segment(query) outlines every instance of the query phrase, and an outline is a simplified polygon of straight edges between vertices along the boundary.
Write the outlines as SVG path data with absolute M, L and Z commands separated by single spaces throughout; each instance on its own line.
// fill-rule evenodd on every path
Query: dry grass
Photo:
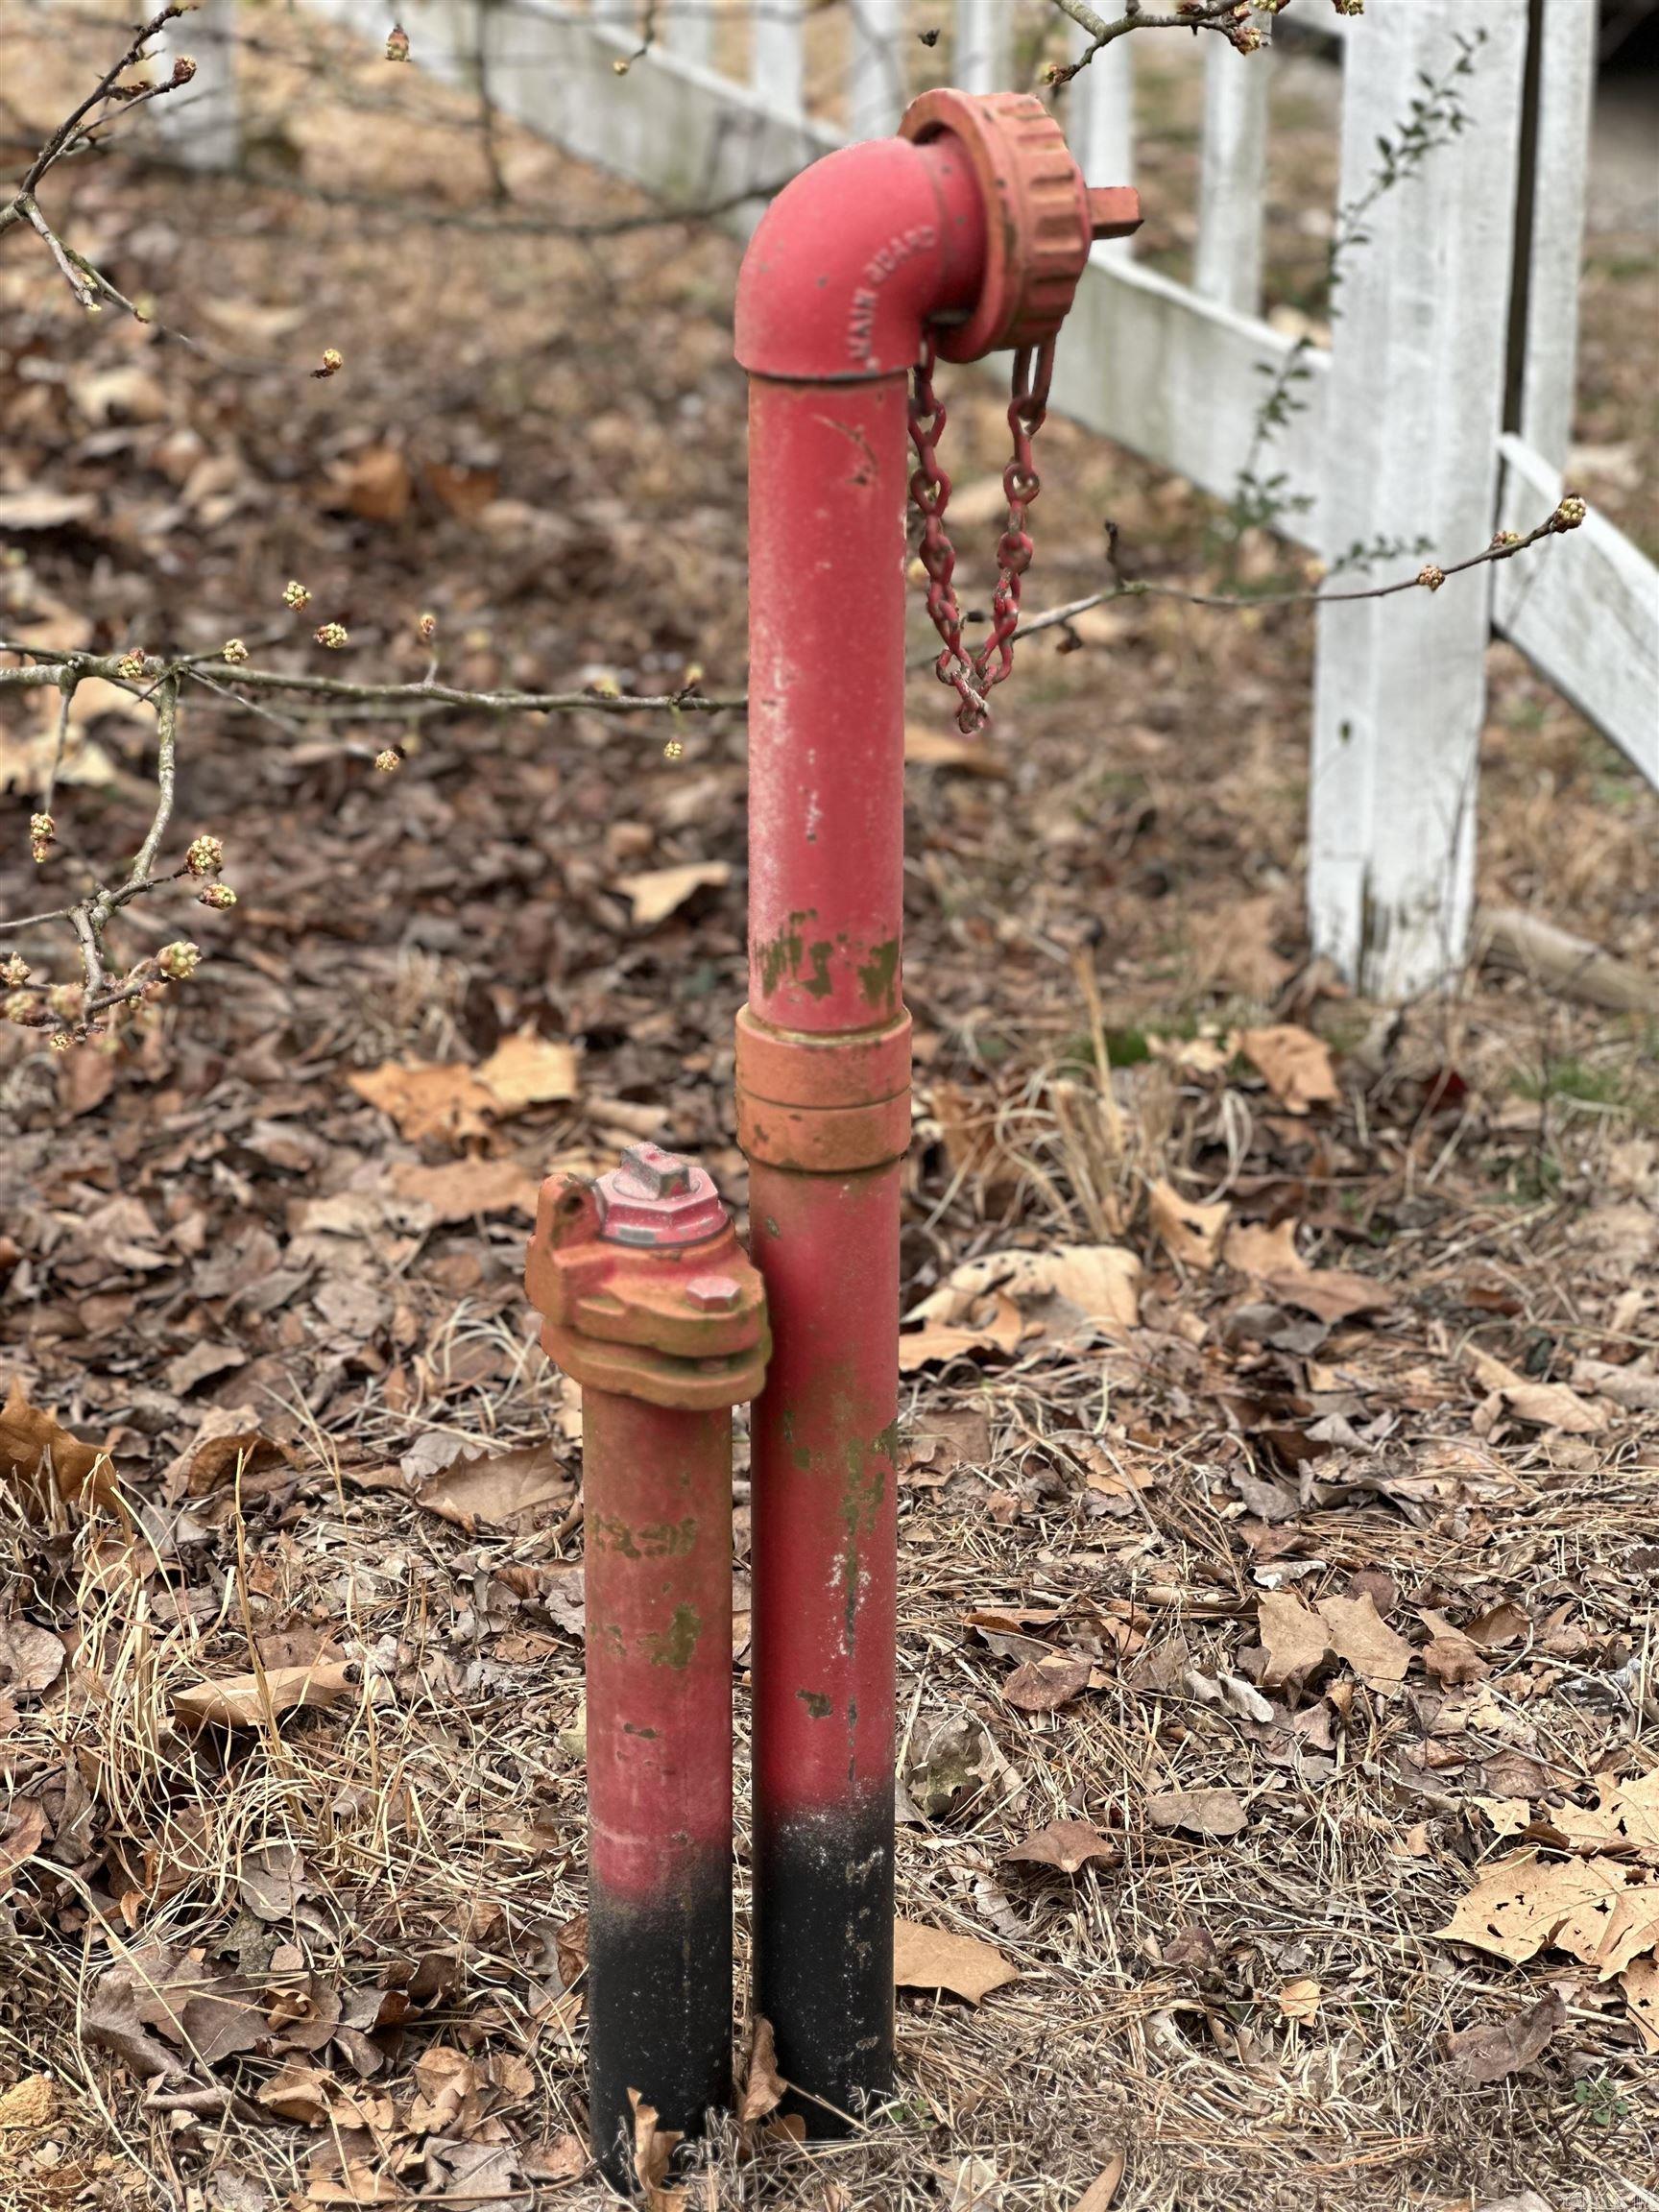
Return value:
M 1499 1843 L 1478 1802 L 1524 1757 L 1560 1799 L 1652 1760 L 1659 1452 L 1654 1416 L 1621 1411 L 1592 1439 L 1516 1422 L 1471 1382 L 1471 1339 L 1539 1377 L 1652 1350 L 1656 1321 L 1639 1227 L 1659 1206 L 1653 1037 L 1515 980 L 1481 977 L 1395 1023 L 1303 966 L 1296 903 L 1310 637 L 1306 620 L 1122 608 L 1077 656 L 1029 655 L 1010 691 L 1001 780 L 917 777 L 910 994 L 926 1047 L 904 1255 L 916 1295 L 974 1253 L 1098 1238 L 1131 1242 L 1149 1266 L 1142 1330 L 1103 1347 L 1051 1327 L 1008 1360 L 932 1372 L 910 1392 L 907 1426 L 982 1410 L 989 1439 L 945 1480 L 903 1479 L 901 1678 L 906 1765 L 952 1719 L 996 1746 L 980 1793 L 901 1835 L 902 1910 L 998 1945 L 1022 1976 L 981 2007 L 903 1994 L 896 2102 L 852 2145 L 808 2154 L 782 2141 L 717 2145 L 710 2200 L 734 2212 L 1067 2212 L 1119 2146 L 1127 2212 L 1451 2212 L 1531 2184 L 1559 2212 L 1659 2203 L 1659 2100 L 1620 1996 L 1559 1958 L 1514 1969 L 1432 1937 Z M 273 785 L 276 849 L 246 857 L 244 930 L 266 969 L 234 969 L 98 1115 L 64 1126 L 38 1059 L 4 1075 L 18 1132 L 9 1227 L 50 1291 L 13 1303 L 36 1396 L 82 1434 L 122 1424 L 149 1553 L 101 1542 L 77 1517 L 4 1523 L 11 1601 L 71 1645 L 67 1688 L 22 1699 L 3 1745 L 11 1787 L 47 1801 L 55 1834 L 1 1936 L 0 2080 L 53 2076 L 56 2112 L 5 2146 L 0 2205 L 242 2212 L 304 2194 L 331 2133 L 275 2120 L 256 2101 L 276 2056 L 201 2062 L 157 2096 L 80 2032 L 104 1974 L 161 1944 L 354 2000 L 429 1969 L 370 2087 L 408 2120 L 415 2061 L 437 2041 L 531 2069 L 500 2119 L 527 2146 L 582 2126 L 582 2030 L 565 1984 L 581 1892 L 580 1643 L 555 1597 L 581 1546 L 569 1521 L 468 1535 L 352 1479 L 430 1435 L 506 1446 L 569 1432 L 567 1399 L 525 1339 L 515 1226 L 309 1241 L 410 1319 L 339 1358 L 297 1287 L 273 1315 L 213 1304 L 213 1329 L 247 1344 L 296 1466 L 268 1484 L 168 1503 L 155 1477 L 196 1418 L 158 1380 L 180 1341 L 171 1305 L 84 1325 L 51 1263 L 109 1190 L 209 1194 L 212 1254 L 266 1224 L 296 1266 L 305 1201 L 365 1187 L 388 1143 L 339 1077 L 395 1053 L 469 1057 L 477 996 L 590 1031 L 588 1075 L 611 1098 L 671 1098 L 693 1141 L 733 1170 L 721 1055 L 741 956 L 733 913 L 709 913 L 661 950 L 623 937 L 596 850 L 612 821 L 649 823 L 670 854 L 737 853 L 738 751 L 729 733 L 691 738 L 706 795 L 571 732 L 552 778 L 541 731 L 431 737 L 378 815 L 316 763 Z M 630 240 L 605 286 L 572 247 L 520 238 L 467 258 L 400 232 L 395 299 L 377 226 L 286 203 L 153 180 L 132 187 L 149 223 L 197 228 L 232 301 L 315 297 L 360 382 L 318 396 L 315 434 L 465 441 L 473 406 L 523 411 L 525 532 L 601 517 L 613 591 L 552 590 L 501 532 L 413 541 L 280 517 L 373 631 L 441 583 L 480 670 L 690 654 L 729 670 L 740 660 L 740 389 L 724 364 L 730 247 Z M 1483 802 L 1482 896 L 1528 904 L 1652 962 L 1659 812 L 1565 708 L 1497 650 Z M 1283 1573 L 1310 1599 L 1382 1572 L 1399 1586 L 1396 1626 L 1515 1599 L 1530 1617 L 1455 1729 L 1420 1669 L 1394 1694 L 1347 1676 L 1257 1722 L 1191 1687 L 1248 1673 L 1261 1591 Z M 1298 1218 L 1307 1254 L 1382 1276 L 1397 1304 L 1284 1355 L 1238 1334 L 1243 1279 L 1175 1268 L 1149 1231 L 1146 1186 L 1160 1177 L 1253 1220 Z M 1055 423 L 1037 597 L 1094 573 L 1103 513 L 1160 573 L 1198 573 L 1209 515 L 1184 489 Z M 373 70 L 322 95 L 272 61 L 257 95 L 333 178 L 467 192 L 481 176 L 461 133 L 420 141 L 375 111 Z M 171 1702 L 189 1684 L 325 1651 L 360 1670 L 351 1702 L 235 1738 L 186 1735 Z M 1052 1607 L 1104 1683 L 1051 1716 L 1022 1714 L 1004 1696 L 1010 1666 L 962 1616 L 997 1603 Z M 1263 1015 L 1311 1023 L 1337 1050 L 1341 1103 L 1298 1124 L 1214 1042 Z M 1540 2065 L 1496 2087 L 1462 2088 L 1441 2055 L 1445 2032 L 1510 2015 L 1555 1983 L 1570 2017 Z M 483 922 L 421 871 L 445 851 L 493 861 L 546 818 L 541 878 Z M 239 1144 L 238 1084 L 328 1139 L 327 1158 L 274 1187 Z M 241 546 L 216 538 L 179 621 L 224 636 L 266 583 Z M 1061 1816 L 1109 1834 L 1118 1860 L 1070 1877 L 1006 1862 L 1009 1845 Z M 1239 1794 L 1248 1822 L 1226 1842 L 1154 1828 L 1154 1792 L 1215 1786 Z M 595 213 L 627 196 L 509 134 L 502 153 L 518 184 Z M 191 803 L 246 803 L 247 731 L 201 735 Z M 999 407 L 971 391 L 951 415 L 965 482 L 999 466 Z M 1310 1484 L 1302 1512 L 1266 1535 L 1237 1478 Z M 278 1921 L 252 1909 L 250 1875 L 291 1849 L 301 1894 Z M 1591 303 L 1607 360 L 1645 280 Z M 595 1135 L 578 1112 L 517 1140 L 525 1159 Z M 257 387 L 238 435 L 277 442 L 284 393 Z M 523 908 L 541 902 L 565 933 L 516 951 Z M 237 1139 L 199 1166 L 186 1145 L 219 1118 Z M 189 389 L 193 422 L 232 404 L 207 375 Z M 536 2198 L 587 2212 L 603 2197 L 580 2179 Z M 327 1094 L 280 1092 L 300 1063 L 329 1069 Z M 22 42 L 30 95 L 65 61 Z M 1323 1419 L 1348 1426 L 1305 1460 L 1291 1443 Z M 182 268 L 167 305 L 187 321 L 200 273 Z M 1289 2018 L 1280 1992 L 1311 1980 L 1317 2010 Z M 122 231 L 124 209 L 88 188 L 88 217 Z M 1544 1626 L 1563 1605 L 1577 1643 L 1547 1649 Z M 457 2202 L 435 2162 L 410 2184 Z M 361 885 L 394 885 L 389 921 Z

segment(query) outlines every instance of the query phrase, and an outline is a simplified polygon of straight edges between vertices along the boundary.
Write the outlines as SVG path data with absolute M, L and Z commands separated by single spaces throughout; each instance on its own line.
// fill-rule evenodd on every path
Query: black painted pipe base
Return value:
M 596 1878 L 590 1883 L 588 1984 L 589 2029 L 589 2134 L 594 2156 L 609 2182 L 624 2192 L 635 2186 L 633 2089 L 659 2113 L 659 2127 L 694 2137 L 704 2133 L 709 2111 L 730 2106 L 733 2082 L 733 1948 L 730 1862 L 726 1858 L 674 1894 L 642 1902 L 610 1895 Z
M 756 2008 L 774 2027 L 779 2072 L 792 2086 L 783 2109 L 801 2113 L 811 2137 L 838 2138 L 892 2091 L 894 2047 L 894 1824 L 891 1799 L 863 1808 L 781 1815 L 757 1807 L 755 1851 Z

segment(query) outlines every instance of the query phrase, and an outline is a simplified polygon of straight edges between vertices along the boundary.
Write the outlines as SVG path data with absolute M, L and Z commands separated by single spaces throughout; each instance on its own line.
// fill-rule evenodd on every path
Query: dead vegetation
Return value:
M 1651 1011 L 1580 1003 L 1581 973 L 1497 958 L 1445 1001 L 1400 1014 L 1358 1005 L 1307 960 L 1298 921 L 1308 618 L 1137 602 L 1082 619 L 1079 651 L 1029 648 L 987 747 L 962 747 L 935 686 L 915 687 L 908 974 L 923 1116 L 909 1176 L 902 1509 L 901 2089 L 862 2140 L 808 2157 L 774 2123 L 763 2062 L 709 2175 L 654 2179 L 661 2203 L 815 2212 L 1522 2205 L 1582 2212 L 1652 2203 L 1659 2158 L 1653 1596 L 1659 1577 L 1659 1082 Z M 400 721 L 403 769 L 376 776 L 381 726 L 275 722 L 198 708 L 180 741 L 180 830 L 222 833 L 239 907 L 192 924 L 215 955 L 196 992 L 68 1056 L 0 1044 L 0 1304 L 14 1391 L 0 1421 L 0 1743 L 7 1781 L 0 2201 L 24 2207 L 599 2203 L 582 2156 L 581 1504 L 572 1398 L 535 1352 L 518 1281 L 527 1199 L 541 1172 L 648 1134 L 698 1150 L 737 1198 L 729 1029 L 742 975 L 741 729 Z M 606 249 L 504 235 L 484 254 L 262 186 L 197 185 L 102 164 L 76 181 L 78 232 L 180 320 L 300 365 L 247 374 L 82 319 L 70 296 L 1 268 L 10 445 L 0 487 L 7 631 L 109 647 L 253 633 L 295 577 L 382 667 L 423 661 L 413 614 L 435 609 L 446 673 L 471 684 L 737 677 L 742 656 L 742 395 L 724 327 L 734 252 L 715 238 L 637 232 Z M 1486 905 L 1543 913 L 1653 978 L 1659 810 L 1561 703 L 1497 649 L 1482 827 Z M 1147 573 L 1203 574 L 1207 517 L 1189 492 L 1054 423 L 1032 599 L 1088 589 L 1108 514 Z M 304 178 L 478 200 L 487 181 L 467 135 L 419 140 L 384 117 L 269 62 L 259 85 Z M 144 821 L 154 722 L 96 694 L 73 736 L 55 882 Z M 36 895 L 23 825 L 43 722 L 7 703 L 5 902 Z M 599 215 L 627 196 L 508 132 L 496 150 L 514 188 Z M 1601 274 L 1587 410 L 1598 421 L 1650 278 Z M 10 100 L 52 114 L 67 60 L 9 10 Z M 969 488 L 999 450 L 997 400 L 967 387 L 954 413 Z M 319 385 L 303 370 L 328 345 L 349 368 Z

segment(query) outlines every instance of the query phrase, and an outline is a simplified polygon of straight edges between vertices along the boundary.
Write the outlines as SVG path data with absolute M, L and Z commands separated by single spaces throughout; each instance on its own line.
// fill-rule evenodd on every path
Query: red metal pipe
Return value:
M 891 2089 L 896 1544 L 894 1436 L 898 1398 L 900 1163 L 909 1139 L 909 1022 L 901 998 L 907 383 L 928 324 L 949 359 L 1051 337 L 1070 301 L 1095 222 L 1122 227 L 1124 205 L 1094 207 L 1051 117 L 1030 96 L 937 93 L 914 104 L 901 137 L 831 154 L 793 181 L 756 230 L 738 282 L 735 352 L 750 375 L 750 999 L 738 1018 L 738 1132 L 751 1165 L 751 1243 L 764 1282 L 776 1350 L 753 1434 L 756 2008 L 774 2027 L 780 2067 L 812 2133 L 834 2134 Z
M 643 1144 L 596 1183 L 556 1174 L 543 1185 L 525 1271 L 531 1299 L 544 1317 L 542 1344 L 583 1386 L 589 1892 L 589 1986 L 590 2141 L 604 2174 L 622 2190 L 634 2181 L 632 2090 L 657 2110 L 662 2127 L 699 2134 L 709 2109 L 729 2102 L 732 2075 L 732 1407 L 758 1389 L 768 1350 L 762 1290 L 709 1179 L 690 1163 Z
M 663 2127 L 699 2133 L 706 2112 L 730 2101 L 732 2024 L 732 1424 L 730 1411 L 686 1412 L 588 1387 L 583 1394 L 589 1811 L 589 1977 L 590 2131 L 595 2153 L 613 2181 L 632 2176 L 630 2087 L 657 2107 Z
M 959 150 L 886 140 L 833 155 L 795 180 L 760 225 L 744 264 L 737 303 L 737 355 L 750 372 L 750 1001 L 739 1018 L 739 1134 L 751 1163 L 751 1236 L 775 1324 L 780 1363 L 753 1416 L 754 1713 L 756 2007 L 775 2029 L 780 2067 L 815 2134 L 842 2131 L 846 2115 L 887 2094 L 892 2069 L 893 1786 L 899 1163 L 909 1138 L 909 1024 L 902 1004 L 903 642 L 908 374 L 926 315 L 973 301 L 984 252 L 984 206 Z

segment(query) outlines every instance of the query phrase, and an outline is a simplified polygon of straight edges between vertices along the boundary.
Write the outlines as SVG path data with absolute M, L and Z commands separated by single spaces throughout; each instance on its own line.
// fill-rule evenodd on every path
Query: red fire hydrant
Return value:
M 690 1163 L 644 1143 L 595 1183 L 557 1174 L 543 1184 L 525 1273 L 531 1301 L 543 1317 L 542 1345 L 583 1387 L 589 1864 L 589 1946 L 590 2141 L 606 2176 L 625 2188 L 633 2176 L 631 2089 L 658 2111 L 662 2128 L 700 2133 L 707 2110 L 729 2102 L 732 2078 L 732 1408 L 760 1389 L 768 1350 L 763 1290 L 709 1176 Z
M 1137 227 L 1134 193 L 1087 189 L 1053 119 L 1034 96 L 935 91 L 911 106 L 897 139 L 858 144 L 813 164 L 780 196 L 753 237 L 738 282 L 736 353 L 751 377 L 750 997 L 737 1021 L 737 1121 L 750 1166 L 751 1268 L 706 1175 L 647 1145 L 595 1186 L 554 1176 L 544 1188 L 527 1275 L 548 1350 L 584 1385 L 590 1839 L 589 1998 L 593 2144 L 611 2179 L 626 2185 L 630 2089 L 688 2132 L 731 2086 L 730 1407 L 755 1395 L 753 1471 L 756 2011 L 773 2024 L 780 2070 L 811 2133 L 838 2134 L 891 2089 L 900 1174 L 910 1133 L 910 1021 L 901 998 L 906 489 L 923 508 L 929 602 L 968 728 L 984 719 L 986 690 L 1007 671 L 1037 483 L 1029 456 L 1046 388 L 1047 353 L 1095 238 Z M 963 361 L 1015 349 L 1014 447 L 989 646 L 964 651 L 945 531 L 932 355 Z
M 738 284 L 735 351 L 750 382 L 750 998 L 737 1022 L 738 1136 L 750 1162 L 751 1245 L 766 1287 L 775 1356 L 753 1422 L 756 2009 L 774 2025 L 779 2064 L 812 2132 L 838 2133 L 891 2089 L 900 1166 L 910 1138 L 910 1022 L 901 996 L 908 385 L 927 338 L 952 361 L 1052 341 L 1096 235 L 1121 234 L 1139 222 L 1133 192 L 1090 194 L 1052 116 L 1033 95 L 942 91 L 914 102 L 896 139 L 851 146 L 806 169 L 775 202 L 749 245 Z M 1030 551 L 1020 526 L 1034 488 L 1016 446 L 999 564 L 1018 572 Z

